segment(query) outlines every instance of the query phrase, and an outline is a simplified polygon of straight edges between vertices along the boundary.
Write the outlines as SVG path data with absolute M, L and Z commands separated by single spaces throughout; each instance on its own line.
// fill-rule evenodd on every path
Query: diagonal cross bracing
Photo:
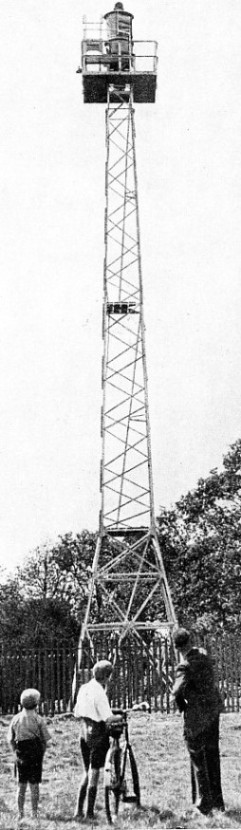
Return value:
M 155 523 L 146 364 L 144 319 L 136 170 L 133 92 L 130 84 L 128 105 L 119 86 L 114 89 L 115 104 L 112 104 L 113 88 L 108 87 L 108 105 L 106 120 L 105 245 L 104 270 L 102 387 L 103 395 L 101 422 L 102 453 L 100 475 L 101 502 L 99 532 L 92 570 L 88 603 L 81 633 L 80 643 L 99 631 L 118 632 L 120 644 L 124 637 L 134 634 L 139 643 L 145 645 L 144 631 L 154 628 L 155 616 L 159 616 L 172 626 L 176 620 L 159 545 Z M 95 598 L 99 597 L 98 616 L 93 619 L 91 608 Z

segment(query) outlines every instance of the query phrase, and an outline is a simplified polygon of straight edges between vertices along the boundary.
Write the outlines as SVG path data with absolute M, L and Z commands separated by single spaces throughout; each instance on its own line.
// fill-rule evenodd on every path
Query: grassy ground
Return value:
M 130 733 L 140 775 L 142 810 L 123 805 L 116 823 L 116 830 L 138 830 L 146 827 L 161 828 L 226 828 L 241 828 L 241 715 L 223 715 L 221 725 L 221 756 L 223 789 L 226 808 L 225 814 L 215 813 L 207 818 L 195 814 L 191 807 L 191 798 L 189 760 L 182 736 L 182 716 L 165 716 L 138 712 L 132 714 L 130 720 Z M 57 717 L 48 724 L 53 739 L 45 757 L 40 806 L 40 830 L 76 830 L 80 826 L 73 821 L 76 795 L 81 769 L 78 739 L 78 723 L 71 718 Z M 1 717 L 0 723 L 0 830 L 13 830 L 16 826 L 16 784 L 13 774 L 13 760 L 6 739 L 9 718 Z M 101 779 L 97 801 L 97 812 L 98 824 L 106 830 L 107 826 L 103 804 L 103 780 Z M 29 792 L 26 803 L 26 828 L 31 826 Z

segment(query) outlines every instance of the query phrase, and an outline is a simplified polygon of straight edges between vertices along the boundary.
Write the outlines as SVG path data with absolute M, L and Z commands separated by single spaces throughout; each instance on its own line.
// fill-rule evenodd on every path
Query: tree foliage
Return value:
M 93 554 L 95 547 L 96 539 L 95 534 L 84 531 L 75 537 L 69 534 L 59 538 L 59 543 L 49 549 L 46 545 L 43 549 L 38 548 L 17 571 L 14 578 L 10 578 L 4 586 L 4 591 L 0 592 L 0 639 L 18 645 L 29 647 L 49 646 L 54 639 L 62 639 L 77 638 L 87 599 Z
M 177 614 L 180 622 L 187 623 L 197 621 L 206 628 L 213 627 L 228 630 L 240 630 L 241 622 L 240 604 L 241 574 L 240 550 L 241 546 L 241 440 L 237 440 L 224 457 L 222 470 L 213 469 L 205 480 L 200 478 L 196 488 L 178 501 L 173 510 L 162 510 L 158 518 L 160 541 Z

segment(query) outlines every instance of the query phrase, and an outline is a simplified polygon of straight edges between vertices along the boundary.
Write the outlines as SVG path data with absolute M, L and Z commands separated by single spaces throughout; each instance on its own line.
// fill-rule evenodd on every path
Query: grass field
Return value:
M 138 830 L 146 827 L 161 828 L 241 828 L 241 715 L 223 715 L 221 722 L 221 757 L 223 790 L 226 807 L 225 814 L 214 813 L 208 817 L 196 815 L 191 806 L 191 798 L 189 760 L 182 736 L 182 716 L 166 716 L 136 712 L 130 716 L 130 733 L 140 775 L 142 809 L 122 805 L 115 827 L 119 830 Z M 71 718 L 60 716 L 49 722 L 52 741 L 45 756 L 43 780 L 41 785 L 40 816 L 39 826 L 44 830 L 76 830 L 80 825 L 73 822 L 76 794 L 81 773 L 78 734 L 78 723 Z M 0 830 L 13 830 L 16 826 L 16 784 L 13 773 L 13 759 L 6 740 L 7 727 L 10 719 L 2 717 L 0 723 Z M 96 808 L 98 824 L 106 830 L 107 826 L 103 804 L 103 781 L 101 777 Z M 24 827 L 31 826 L 30 796 L 28 792 L 25 813 L 26 819 Z

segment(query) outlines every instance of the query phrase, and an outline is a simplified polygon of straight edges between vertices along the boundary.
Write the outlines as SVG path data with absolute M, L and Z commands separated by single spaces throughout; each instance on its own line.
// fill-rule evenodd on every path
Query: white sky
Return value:
M 83 14 L 93 21 L 112 8 L 114 3 L 68 0 L 1 0 L 0 94 L 2 175 L 1 180 L 1 275 L 0 338 L 1 372 L 0 437 L 1 480 L 0 487 L 0 561 L 11 567 L 36 546 L 67 532 L 97 528 L 99 507 L 101 316 L 102 288 L 105 139 L 105 106 L 82 105 L 82 76 L 75 74 L 79 61 Z M 149 387 L 156 513 L 160 504 L 168 506 L 189 489 L 214 466 L 219 466 L 230 443 L 241 437 L 241 166 L 241 0 L 133 0 L 124 7 L 134 13 L 134 38 L 156 38 L 159 43 L 158 91 L 156 105 L 136 105 L 137 152 Z

